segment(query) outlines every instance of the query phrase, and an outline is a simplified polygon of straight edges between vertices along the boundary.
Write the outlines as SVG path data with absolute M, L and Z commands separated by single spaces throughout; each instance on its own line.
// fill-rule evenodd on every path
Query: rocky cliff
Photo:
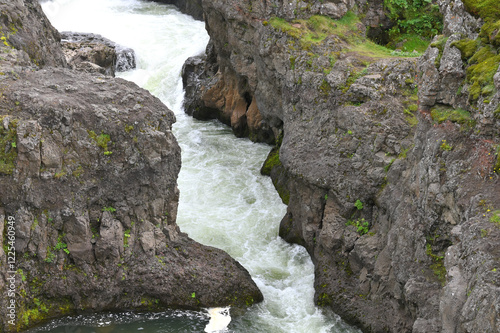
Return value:
M 17 0 L 1 3 L 0 88 L 0 230 L 3 242 L 0 248 L 0 332 L 17 331 L 57 316 L 97 311 L 142 310 L 158 310 L 168 308 L 196 308 L 229 305 L 240 308 L 262 300 L 262 295 L 244 268 L 223 251 L 198 244 L 180 231 L 175 222 L 179 197 L 177 178 L 181 163 L 179 146 L 171 131 L 175 115 L 157 99 L 131 82 L 96 73 L 77 72 L 68 68 L 59 43 L 59 34 L 50 24 L 36 1 Z
M 381 1 L 300 1 L 296 2 L 219 0 L 202 2 L 207 29 L 211 39 L 206 55 L 188 60 L 185 66 L 186 111 L 200 118 L 218 118 L 232 126 L 236 134 L 276 144 L 263 168 L 272 178 L 289 211 L 281 222 L 280 235 L 289 242 L 301 244 L 307 248 L 315 264 L 316 303 L 331 308 L 349 322 L 369 332 L 500 332 L 500 156 L 500 79 L 498 51 L 500 8 L 472 1 L 448 0 L 438 1 L 444 20 L 443 35 L 437 36 L 422 57 L 407 58 L 381 48 L 365 38 L 378 26 L 388 25 Z

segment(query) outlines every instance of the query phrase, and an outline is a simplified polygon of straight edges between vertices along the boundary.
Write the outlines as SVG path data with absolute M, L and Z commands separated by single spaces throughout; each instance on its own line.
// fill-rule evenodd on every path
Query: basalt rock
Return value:
M 61 67 L 39 67 L 43 59 L 45 64 L 57 64 L 48 51 L 42 58 L 34 59 L 20 46 L 12 48 L 10 36 L 0 47 L 0 88 L 2 92 L 0 110 L 0 229 L 3 245 L 0 249 L 0 291 L 5 297 L 0 298 L 0 332 L 14 332 L 63 315 L 101 311 L 144 310 L 159 310 L 167 308 L 192 308 L 232 305 L 236 308 L 243 308 L 262 300 L 262 295 L 246 270 L 223 251 L 198 244 L 180 231 L 176 223 L 178 200 L 177 177 L 181 164 L 180 149 L 171 129 L 176 117 L 161 101 L 133 83 L 96 73 L 86 73 Z M 31 30 L 21 11 L 31 6 L 31 1 L 25 1 L 23 9 L 2 4 L 1 11 L 5 17 L 20 17 L 14 30 Z M 33 29 L 40 44 L 33 48 L 43 50 L 48 37 L 57 34 L 51 27 L 51 32 Z M 51 50 L 61 56 L 60 49 Z
M 88 72 L 96 72 L 112 76 L 117 72 L 122 72 L 136 68 L 136 63 L 135 52 L 130 48 L 122 46 L 113 42 L 112 41 L 97 34 L 87 33 L 62 32 L 62 47 L 67 61 L 71 68 Z
M 203 2 L 206 25 L 211 38 L 206 56 L 195 59 L 186 65 L 185 77 L 188 99 L 188 112 L 218 115 L 236 109 L 226 102 L 226 92 L 237 86 L 239 95 L 255 102 L 263 123 L 274 132 L 277 144 L 265 165 L 289 210 L 280 225 L 280 235 L 286 240 L 306 247 L 315 265 L 316 304 L 333 310 L 366 332 L 493 332 L 499 330 L 500 278 L 498 271 L 500 264 L 500 213 L 499 102 L 500 74 L 496 74 L 499 62 L 495 52 L 484 53 L 497 48 L 495 24 L 483 24 L 482 19 L 466 12 L 462 1 L 439 1 L 445 21 L 444 35 L 437 37 L 422 57 L 412 59 L 372 55 L 351 45 L 345 32 L 332 32 L 316 43 L 304 38 L 313 24 L 291 19 L 307 20 L 318 13 L 336 19 L 344 10 L 324 12 L 327 3 L 320 1 L 298 2 L 220 0 Z M 358 1 L 356 9 L 351 2 L 334 2 L 337 8 L 345 6 L 365 16 L 350 33 L 362 39 L 371 23 L 384 20 L 380 2 L 369 3 Z M 488 68 L 478 66 L 480 57 L 488 58 Z
M 44 14 L 37 0 L 14 0 L 2 2 L 2 11 L 0 15 L 1 35 L 6 38 L 2 42 L 7 43 L 17 49 L 25 51 L 33 62 L 39 66 L 66 66 L 65 58 L 60 47 L 60 35 L 58 31 L 54 29 L 47 18 Z M 38 38 L 43 35 L 43 39 Z
M 153 1 L 169 4 L 175 5 L 180 11 L 184 13 L 192 16 L 196 19 L 201 20 L 203 19 L 203 14 L 202 1 L 200 0 L 155 0 Z

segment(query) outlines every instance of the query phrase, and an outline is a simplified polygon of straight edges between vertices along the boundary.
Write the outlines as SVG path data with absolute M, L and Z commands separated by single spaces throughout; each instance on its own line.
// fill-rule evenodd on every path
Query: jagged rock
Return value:
M 88 33 L 62 32 L 62 46 L 68 63 L 72 68 L 88 72 L 96 72 L 108 75 L 114 76 L 115 72 L 122 72 L 136 68 L 135 52 L 130 48 L 125 47 L 115 43 L 97 34 Z
M 202 1 L 200 0 L 153 0 L 155 1 L 163 3 L 175 5 L 181 12 L 188 14 L 192 16 L 196 19 L 199 20 L 203 20 L 203 16 Z
M 1 2 L 2 9 L 0 18 L 0 22 L 2 34 L 10 45 L 17 49 L 26 52 L 31 60 L 38 66 L 66 66 L 66 62 L 59 43 L 61 38 L 59 32 L 53 28 L 48 19 L 43 12 L 37 0 L 13 0 Z M 43 39 L 38 38 L 43 35 Z

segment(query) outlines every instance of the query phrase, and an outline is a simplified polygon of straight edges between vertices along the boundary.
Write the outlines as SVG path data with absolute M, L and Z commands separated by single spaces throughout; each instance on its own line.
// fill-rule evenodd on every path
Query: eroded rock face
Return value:
M 498 90 L 499 74 L 479 93 L 468 76 L 468 65 L 460 48 L 466 38 L 475 39 L 483 22 L 465 12 L 462 1 L 439 1 L 445 20 L 445 36 L 438 38 L 420 59 L 391 58 L 376 60 L 359 53 L 346 51 L 342 38 L 331 34 L 319 44 L 310 45 L 273 26 L 272 17 L 307 19 L 325 4 L 319 1 L 284 4 L 273 1 L 203 1 L 207 26 L 211 39 L 205 58 L 192 59 L 186 66 L 185 82 L 189 98 L 187 110 L 202 117 L 225 115 L 231 108 L 224 97 L 230 86 L 237 86 L 239 94 L 255 102 L 263 123 L 273 131 L 279 147 L 279 159 L 274 153 L 266 165 L 289 210 L 280 225 L 280 234 L 285 240 L 306 246 L 315 264 L 316 304 L 330 307 L 348 321 L 368 332 L 462 332 L 497 331 L 500 282 L 498 273 L 500 240 L 500 195 L 498 150 L 500 123 L 498 116 L 499 96 Z M 384 19 L 379 2 L 369 3 L 360 1 L 357 8 L 366 16 L 358 31 Z M 483 32 L 482 43 L 495 44 L 491 36 Z M 449 115 L 460 109 L 462 117 Z M 322 13 L 335 19 L 337 13 Z
M 49 51 L 36 61 L 19 46 L 13 49 L 8 38 L 0 47 L 0 88 L 2 92 L 0 110 L 0 225 L 2 240 L 7 239 L 8 225 L 15 224 L 15 244 L 0 247 L 0 292 L 5 296 L 12 282 L 10 270 L 15 269 L 13 296 L 0 298 L 0 331 L 11 332 L 30 327 L 50 318 L 87 311 L 158 310 L 169 308 L 194 308 L 231 305 L 240 309 L 262 300 L 262 295 L 246 270 L 223 251 L 198 244 L 181 232 L 175 222 L 179 197 L 177 178 L 181 162 L 179 146 L 171 131 L 175 116 L 161 101 L 131 82 L 95 73 L 86 73 L 61 67 L 39 68 L 38 64 L 58 64 Z M 19 17 L 23 28 L 31 31 L 22 11 L 9 5 L 0 5 L 4 17 Z M 10 299 L 16 299 L 16 310 L 13 324 L 9 323 L 8 310 Z M 47 38 L 45 30 L 38 30 L 35 40 L 45 41 L 33 49 L 44 49 Z M 7 267 L 6 262 L 15 253 L 15 267 Z M 31 8 L 31 1 L 26 1 L 23 8 Z M 50 51 L 61 56 L 60 48 Z M 53 28 L 49 36 L 57 34 Z
M 39 66 L 66 66 L 65 58 L 60 47 L 60 34 L 52 26 L 42 10 L 37 0 L 13 0 L 1 2 L 2 10 L 0 18 L 2 37 L 6 37 L 7 42 L 17 49 L 25 51 L 33 62 Z M 42 40 L 38 39 L 41 35 L 45 36 Z

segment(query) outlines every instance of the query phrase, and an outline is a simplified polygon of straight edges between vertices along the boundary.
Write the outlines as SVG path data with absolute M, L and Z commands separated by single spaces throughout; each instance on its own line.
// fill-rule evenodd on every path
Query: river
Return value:
M 135 49 L 139 68 L 116 76 L 133 81 L 159 98 L 176 113 L 177 121 L 173 130 L 182 149 L 182 167 L 178 181 L 181 194 L 177 221 L 181 229 L 199 242 L 225 250 L 248 270 L 264 295 L 265 301 L 252 307 L 245 315 L 232 319 L 224 332 L 308 333 L 325 332 L 359 332 L 345 325 L 335 314 L 319 310 L 314 304 L 314 271 L 312 261 L 303 247 L 288 244 L 278 237 L 279 223 L 286 210 L 268 177 L 261 176 L 259 170 L 269 150 L 269 146 L 234 137 L 229 128 L 215 121 L 201 122 L 185 115 L 182 109 L 183 92 L 180 74 L 183 63 L 188 57 L 202 53 L 209 39 L 203 23 L 181 13 L 172 6 L 137 0 L 50 0 L 42 3 L 42 7 L 54 26 L 61 31 L 91 32 L 100 34 L 120 44 Z M 167 311 L 162 313 L 125 313 L 70 317 L 56 321 L 32 331 L 69 332 L 79 333 L 88 332 L 205 332 L 209 318 L 207 312 Z

